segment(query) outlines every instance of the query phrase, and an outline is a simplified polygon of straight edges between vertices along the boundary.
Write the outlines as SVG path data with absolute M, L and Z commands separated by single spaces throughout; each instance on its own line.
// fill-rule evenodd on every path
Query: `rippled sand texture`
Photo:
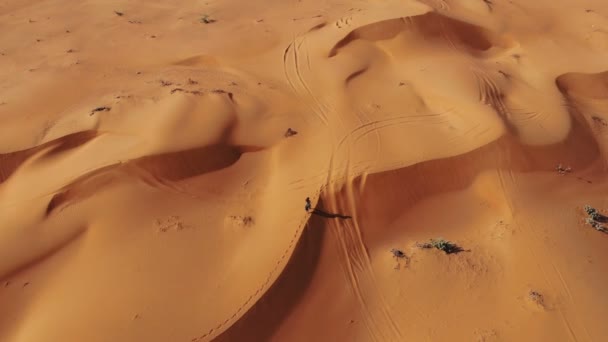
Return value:
M 9 342 L 102 341 L 281 341 L 607 341 L 608 236 L 583 223 L 585 203 L 607 211 L 608 105 L 608 2 L 597 0 L 402 0 L 332 1 L 310 0 L 210 1 L 178 0 L 7 0 L 0 2 L 0 238 L 0 340 Z M 442 236 L 465 250 L 451 255 L 415 245 Z M 306 196 L 319 211 L 353 218 L 312 215 L 304 210 Z M 405 258 L 393 258 L 391 247 L 404 251 Z M 558 163 L 572 172 L 556 172 Z M 289 127 L 298 134 L 285 136 Z

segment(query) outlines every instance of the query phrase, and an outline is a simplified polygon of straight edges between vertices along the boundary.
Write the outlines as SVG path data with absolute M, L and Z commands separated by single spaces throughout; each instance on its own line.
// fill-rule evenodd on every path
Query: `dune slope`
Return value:
M 0 139 L 0 340 L 12 342 L 55 341 L 546 341 L 599 341 L 607 339 L 608 297 L 603 294 L 608 264 L 608 235 L 584 223 L 586 203 L 608 216 L 606 165 L 608 160 L 608 4 L 599 0 L 513 1 L 400 0 L 376 1 L 213 1 L 173 0 L 131 1 L 5 0 L 0 8 Z M 441 236 L 461 248 L 452 254 L 421 245 Z M 314 211 L 303 211 L 307 196 Z

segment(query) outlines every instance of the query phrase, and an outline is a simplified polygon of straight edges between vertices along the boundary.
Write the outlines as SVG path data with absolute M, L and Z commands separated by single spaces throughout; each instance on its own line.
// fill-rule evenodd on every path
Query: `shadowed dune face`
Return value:
M 383 341 L 604 340 L 608 332 L 601 319 L 608 314 L 608 298 L 602 294 L 607 262 L 604 234 L 583 223 L 585 203 L 605 214 L 608 107 L 608 50 L 600 38 L 608 29 L 608 6 L 601 1 L 577 2 L 470 1 L 290 2 L 276 0 L 197 3 L 191 0 L 115 3 L 96 1 L 75 5 L 64 0 L 10 0 L 0 6 L 0 26 L 12 28 L 0 37 L 0 320 L 0 340 L 9 342 L 52 341 Z M 420 244 L 442 237 L 457 244 L 463 252 L 449 254 Z
M 2 168 L 0 171 L 0 183 L 4 182 L 14 172 L 18 169 L 20 165 L 39 152 L 45 150 L 44 155 L 48 156 L 77 147 L 89 141 L 97 136 L 97 132 L 93 131 L 85 131 L 68 135 L 57 140 L 52 141 L 31 149 L 24 151 L 19 151 L 3 154 L 0 155 L 0 167 Z
M 324 245 L 327 225 L 319 218 L 311 218 L 303 232 L 295 249 L 279 280 L 272 285 L 260 300 L 237 322 L 229 329 L 215 339 L 215 341 L 233 341 L 238 340 L 243 336 L 248 336 L 251 341 L 269 341 L 280 327 L 282 322 L 293 308 L 304 299 L 318 265 Z M 259 317 L 266 317 L 262 326 L 260 323 Z
M 608 98 L 608 71 L 594 74 L 571 73 L 560 75 L 556 80 L 556 84 L 562 93 L 567 96 L 592 99 L 604 99 Z
M 56 193 L 49 203 L 46 214 L 48 215 L 59 207 L 69 202 L 79 201 L 86 197 L 93 195 L 95 190 L 108 186 L 112 179 L 107 173 L 113 169 L 118 171 L 141 176 L 144 181 L 154 180 L 150 185 L 154 186 L 154 181 L 163 184 L 185 180 L 229 167 L 238 161 L 244 152 L 253 152 L 261 150 L 261 148 L 249 147 L 242 147 L 223 145 L 213 145 L 191 150 L 142 157 L 123 164 L 119 164 L 96 171 L 67 186 L 65 191 Z
M 604 157 L 606 154 L 606 143 L 605 136 L 608 123 L 606 115 L 604 113 L 608 107 L 608 72 L 602 72 L 593 74 L 571 73 L 561 75 L 556 78 L 556 84 L 562 94 L 563 94 L 565 101 L 571 112 L 576 113 L 597 136 L 597 140 Z
M 375 42 L 392 39 L 401 36 L 407 40 L 419 39 L 426 41 L 426 44 L 443 46 L 464 51 L 472 56 L 483 57 L 489 57 L 488 52 L 495 50 L 502 52 L 516 46 L 515 42 L 512 38 L 497 34 L 487 29 L 433 12 L 430 12 L 422 15 L 392 19 L 371 24 L 355 29 L 333 47 L 328 57 L 333 57 L 343 48 L 357 40 L 362 40 Z
M 261 148 L 250 148 L 246 149 L 235 146 L 223 145 L 213 145 L 193 150 L 170 153 L 160 155 L 143 157 L 134 161 L 134 165 L 142 168 L 158 178 L 170 181 L 178 181 L 226 168 L 237 162 L 245 151 L 249 152 L 253 152 L 261 150 Z

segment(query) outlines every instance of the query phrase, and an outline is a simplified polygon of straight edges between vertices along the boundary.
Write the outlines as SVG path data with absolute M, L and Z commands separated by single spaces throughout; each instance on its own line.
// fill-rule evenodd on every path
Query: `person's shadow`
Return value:
M 323 211 L 319 209 L 313 209 L 311 212 L 312 214 L 320 216 L 327 218 L 333 218 L 346 219 L 350 219 L 353 217 L 335 213 L 330 213 Z

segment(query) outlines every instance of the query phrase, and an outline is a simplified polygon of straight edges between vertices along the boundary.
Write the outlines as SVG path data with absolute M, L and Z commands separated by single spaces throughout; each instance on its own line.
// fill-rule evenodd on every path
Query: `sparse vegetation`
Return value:
M 298 132 L 290 128 L 288 128 L 284 135 L 286 138 L 289 137 L 293 136 L 298 134 Z
M 245 226 L 248 226 L 253 224 L 254 222 L 253 218 L 250 216 L 245 216 L 242 221 Z
M 586 218 L 585 221 L 588 224 L 593 228 L 601 232 L 606 233 L 608 234 L 608 228 L 596 221 L 591 218 Z
M 419 243 L 416 245 L 420 248 L 427 249 L 435 248 L 444 252 L 447 254 L 451 254 L 456 253 L 463 251 L 461 247 L 449 241 L 440 238 L 436 239 L 431 239 L 430 242 L 424 243 Z
M 542 294 L 536 291 L 532 290 L 530 290 L 528 294 L 528 298 L 534 303 L 540 306 L 544 306 L 544 298 Z
M 492 0 L 483 0 L 483 1 L 486 5 L 487 6 L 489 11 L 492 12 L 493 10 L 493 5 L 494 5 Z
M 431 243 L 434 248 L 441 250 L 448 254 L 452 253 L 459 249 L 456 245 L 446 240 L 440 239 L 436 240 L 431 240 Z
M 118 16 L 122 16 L 125 14 L 122 12 L 118 11 L 114 11 L 114 13 Z
M 231 101 L 234 101 L 234 96 L 232 92 L 229 92 L 222 89 L 214 89 L 210 91 L 211 93 L 220 94 L 226 94 Z
M 585 220 L 585 223 L 589 225 L 596 230 L 608 234 L 608 228 L 601 223 L 607 221 L 607 217 L 601 214 L 598 210 L 594 208 L 589 205 L 585 205 L 584 210 L 588 216 Z
M 179 92 L 187 93 L 188 94 L 199 95 L 203 94 L 203 92 L 199 90 L 192 90 L 192 91 L 181 88 L 174 88 L 169 92 L 172 94 Z
M 394 268 L 395 270 L 401 269 L 402 263 L 401 261 L 404 261 L 404 267 L 408 267 L 409 265 L 410 259 L 402 250 L 394 248 L 393 247 L 390 251 L 393 256 L 393 257 L 397 262 Z
M 156 219 L 155 223 L 158 233 L 165 233 L 171 231 L 181 231 L 188 228 L 181 220 L 179 216 L 170 216 L 163 219 Z
M 604 126 L 608 126 L 608 124 L 604 119 L 597 116 L 592 116 L 592 118 L 593 122 L 599 125 Z
M 111 107 L 105 106 L 100 106 L 102 107 L 98 107 L 92 110 L 90 114 L 91 116 L 95 114 L 96 112 L 109 111 L 111 110 Z
M 568 173 L 572 172 L 572 170 L 570 166 L 566 167 L 564 167 L 561 163 L 557 165 L 556 170 L 560 175 L 564 175 Z
M 247 227 L 254 225 L 254 221 L 253 217 L 249 216 L 231 215 L 233 216 L 229 216 L 230 219 L 238 225 L 240 226 Z
M 597 221 L 601 218 L 601 214 L 594 208 L 589 205 L 585 205 L 584 208 L 585 211 L 589 217 L 590 218 L 595 221 Z
M 210 16 L 206 14 L 201 17 L 200 22 L 206 24 L 210 24 L 216 22 L 216 20 L 210 17 Z
M 390 251 L 396 259 L 397 258 L 405 258 L 406 256 L 406 254 L 401 250 L 393 248 Z

